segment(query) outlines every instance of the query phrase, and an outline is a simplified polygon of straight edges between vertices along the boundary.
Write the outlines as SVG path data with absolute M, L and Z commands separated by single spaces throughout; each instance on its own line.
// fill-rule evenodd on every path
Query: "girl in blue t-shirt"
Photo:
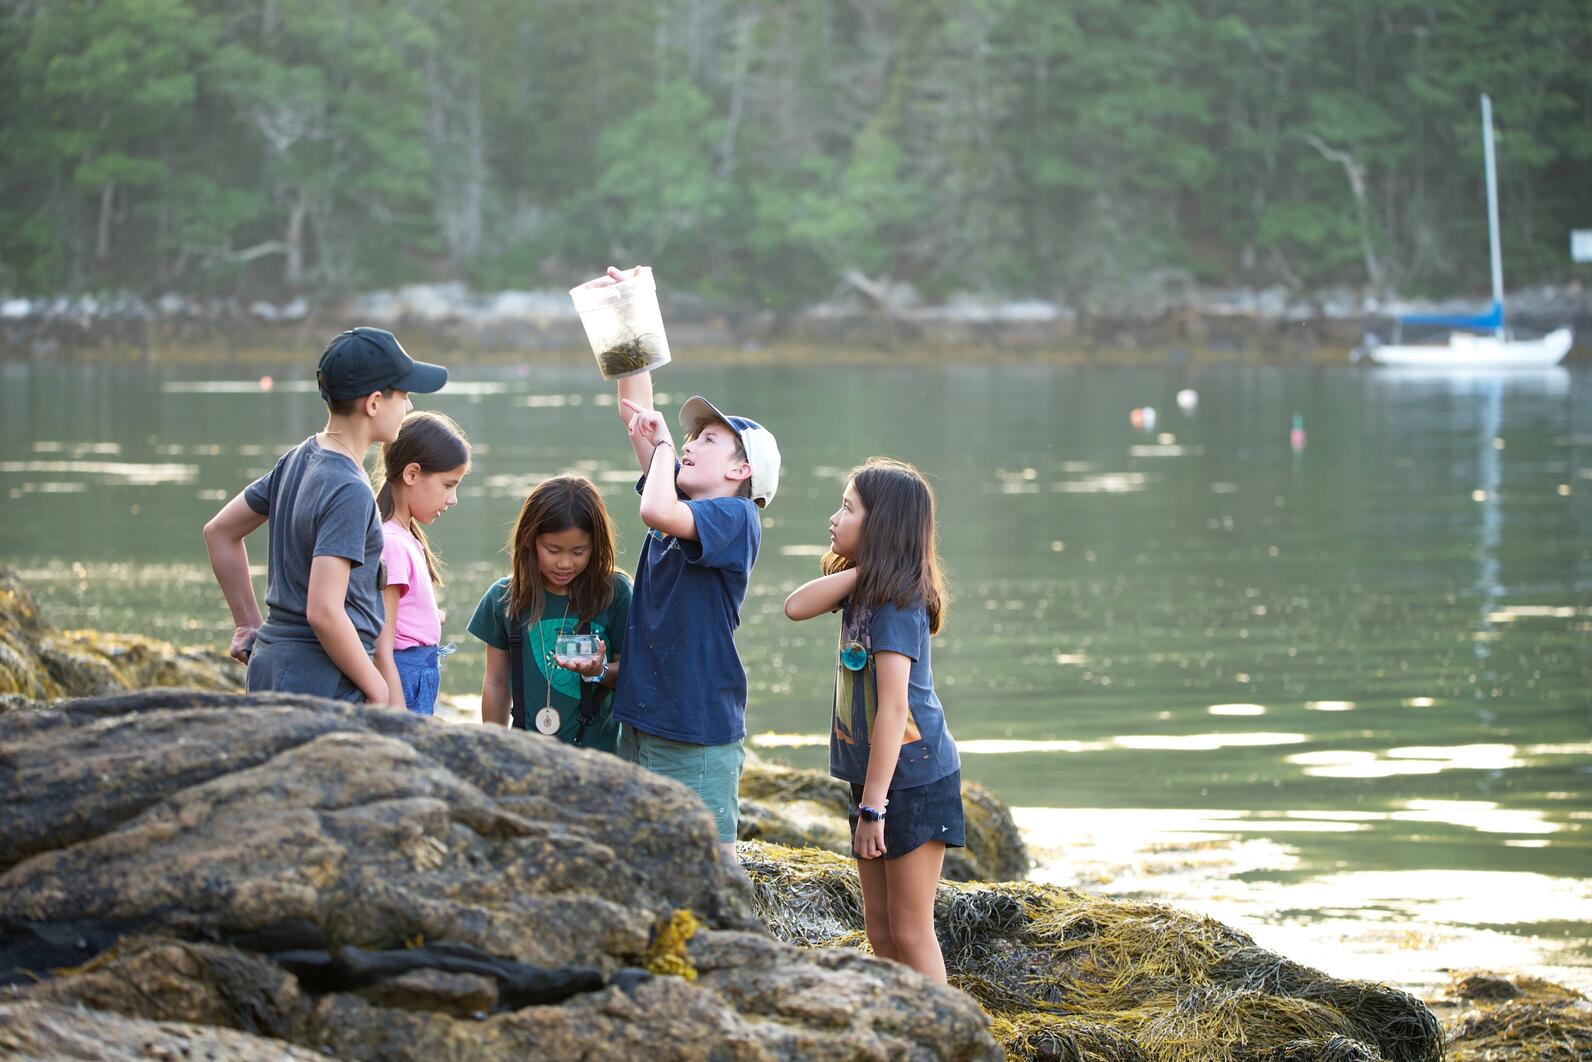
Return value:
M 612 693 L 618 674 L 631 597 L 631 582 L 614 564 L 615 548 L 611 522 L 601 496 L 590 480 L 578 475 L 559 475 L 541 483 L 527 496 L 505 547 L 511 559 L 511 574 L 487 588 L 469 624 L 468 631 L 488 645 L 482 692 L 482 721 L 534 730 L 570 744 L 612 752 L 617 750 L 620 726 L 612 717 Z M 510 647 L 517 632 L 522 665 L 519 714 L 514 718 Z M 560 636 L 581 636 L 588 651 L 576 657 L 561 653 Z
M 930 486 L 915 467 L 877 457 L 853 470 L 829 524 L 831 549 L 822 562 L 826 574 L 798 588 L 785 602 L 786 616 L 797 621 L 841 609 L 842 621 L 830 745 L 832 774 L 851 783 L 853 844 L 863 896 L 866 931 L 875 954 L 903 962 L 931 979 L 945 982 L 945 969 L 933 923 L 933 906 L 946 848 L 965 844 L 958 755 L 933 686 L 929 639 L 940 630 L 948 602 L 935 543 L 935 500 Z

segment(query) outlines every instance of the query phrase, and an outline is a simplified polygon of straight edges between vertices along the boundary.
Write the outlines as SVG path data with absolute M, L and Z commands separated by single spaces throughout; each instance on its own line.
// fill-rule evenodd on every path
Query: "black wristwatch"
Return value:
M 858 808 L 860 817 L 862 819 L 869 822 L 881 822 L 885 817 L 885 811 L 881 809 L 875 809 L 869 806 L 859 804 Z

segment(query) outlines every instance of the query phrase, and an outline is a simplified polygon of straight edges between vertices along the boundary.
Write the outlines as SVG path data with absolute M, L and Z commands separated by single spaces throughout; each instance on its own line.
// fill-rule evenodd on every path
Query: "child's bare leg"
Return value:
M 865 929 L 875 955 L 881 958 L 905 961 L 899 952 L 892 936 L 888 900 L 888 885 L 884 859 L 858 859 L 857 864 L 863 897 Z
M 889 934 L 900 960 L 928 978 L 941 983 L 947 981 L 943 958 L 934 928 L 934 902 L 943 864 L 945 846 L 943 842 L 929 841 L 906 855 L 890 860 L 880 860 L 887 885 Z

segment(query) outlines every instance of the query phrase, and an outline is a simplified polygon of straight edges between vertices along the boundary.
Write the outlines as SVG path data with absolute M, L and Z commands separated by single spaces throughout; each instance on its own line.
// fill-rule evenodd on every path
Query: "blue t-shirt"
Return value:
M 637 566 L 625 640 L 625 653 L 614 701 L 614 718 L 644 733 L 699 745 L 723 745 L 745 737 L 746 674 L 733 639 L 760 544 L 759 510 L 749 498 L 731 497 L 684 501 L 692 510 L 698 540 L 684 540 L 649 529 Z
M 855 639 L 867 649 L 867 665 L 854 672 L 838 662 L 830 747 L 830 771 L 834 777 L 859 784 L 866 782 L 872 730 L 878 706 L 875 654 L 886 651 L 898 653 L 911 659 L 908 687 L 908 720 L 890 789 L 910 789 L 935 782 L 959 769 L 959 755 L 932 682 L 928 612 L 922 605 L 904 610 L 890 603 L 873 610 L 857 609 L 848 598 L 843 608 L 840 647 Z
M 337 556 L 351 563 L 344 607 L 367 653 L 373 652 L 385 616 L 380 577 L 383 540 L 375 497 L 366 473 L 347 455 L 321 447 L 313 436 L 285 454 L 270 471 L 245 488 L 244 499 L 254 512 L 268 518 L 266 635 L 272 640 L 319 641 L 307 618 L 307 595 L 312 559 L 318 556 Z

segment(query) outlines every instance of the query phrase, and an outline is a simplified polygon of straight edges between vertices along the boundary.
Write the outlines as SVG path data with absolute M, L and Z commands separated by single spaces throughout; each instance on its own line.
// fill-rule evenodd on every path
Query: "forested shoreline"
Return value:
M 389 0 L 3 0 L 0 4 L 0 290 L 17 295 L 102 291 L 312 301 L 411 282 L 557 290 L 609 262 L 649 261 L 677 289 L 711 304 L 786 311 L 852 292 L 876 301 L 903 283 L 931 303 L 962 293 L 1041 298 L 1087 313 L 1164 274 L 1202 285 L 1306 293 L 1341 286 L 1374 296 L 1482 294 L 1487 282 L 1478 93 L 1491 93 L 1498 128 L 1505 278 L 1511 289 L 1586 277 L 1568 258 L 1568 230 L 1592 225 L 1592 7 L 1579 0 L 1392 2 L 1016 0 L 711 0 L 400 3 Z

